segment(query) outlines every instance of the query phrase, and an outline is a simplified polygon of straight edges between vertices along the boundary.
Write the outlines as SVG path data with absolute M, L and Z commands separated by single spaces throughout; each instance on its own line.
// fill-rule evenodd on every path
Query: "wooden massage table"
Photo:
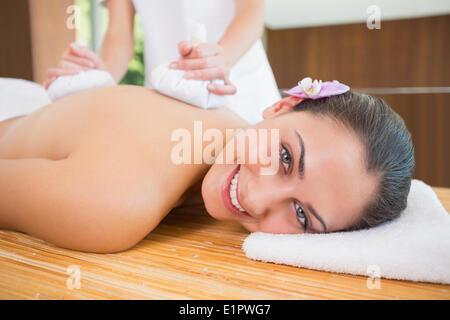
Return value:
M 379 289 L 369 289 L 367 283 L 368 277 L 324 272 L 251 260 L 246 257 L 240 246 L 249 233 L 236 223 L 213 220 L 199 205 L 174 209 L 159 226 L 135 247 L 124 252 L 113 254 L 97 254 L 77 252 L 60 248 L 25 234 L 0 230 L 0 299 L 7 299 L 226 299 L 392 299 L 450 299 L 450 285 L 381 279 Z M 433 188 L 448 212 L 450 210 L 450 188 Z

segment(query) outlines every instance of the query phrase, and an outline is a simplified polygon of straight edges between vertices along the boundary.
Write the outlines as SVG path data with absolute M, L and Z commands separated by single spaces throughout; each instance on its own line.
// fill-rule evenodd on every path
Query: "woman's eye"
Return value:
M 288 170 L 291 163 L 291 156 L 288 150 L 283 146 L 282 145 L 282 149 L 280 155 L 281 160 L 282 164 L 285 168 L 287 170 Z
M 295 204 L 295 207 L 297 218 L 300 222 L 306 231 L 307 222 L 305 213 L 302 207 L 297 204 Z

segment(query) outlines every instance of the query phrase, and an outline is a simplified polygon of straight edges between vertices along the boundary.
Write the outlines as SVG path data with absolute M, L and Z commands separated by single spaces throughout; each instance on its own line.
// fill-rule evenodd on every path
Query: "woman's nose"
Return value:
M 245 209 L 255 218 L 260 219 L 264 218 L 269 212 L 275 210 L 282 205 L 289 196 L 291 190 L 289 186 L 286 182 L 282 183 L 277 175 L 255 175 L 249 169 L 246 183 L 242 192 L 241 200 Z M 241 178 L 246 178 L 244 173 Z

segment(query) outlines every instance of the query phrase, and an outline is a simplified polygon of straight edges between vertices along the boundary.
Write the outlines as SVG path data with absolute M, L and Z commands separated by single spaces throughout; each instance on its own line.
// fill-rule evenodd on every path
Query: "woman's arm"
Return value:
M 134 55 L 134 24 L 135 10 L 131 0 L 109 0 L 107 4 L 109 15 L 109 23 L 107 31 L 105 35 L 101 51 L 101 57 L 107 69 L 112 75 L 115 80 L 119 82 L 125 74 L 128 68 L 128 65 Z

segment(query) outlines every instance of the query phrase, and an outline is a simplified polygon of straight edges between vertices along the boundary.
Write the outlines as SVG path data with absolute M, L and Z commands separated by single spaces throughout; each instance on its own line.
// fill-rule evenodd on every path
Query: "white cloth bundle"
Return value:
M 441 204 L 432 188 L 423 182 L 413 179 L 408 197 L 407 207 L 396 220 L 392 221 L 371 229 L 347 232 L 340 232 L 325 234 L 272 234 L 257 232 L 250 234 L 245 240 L 242 247 L 247 257 L 252 259 L 313 269 L 334 272 L 402 280 L 408 280 L 450 284 L 450 216 Z
M 169 69 L 168 64 L 160 65 L 152 71 L 150 78 L 150 82 L 153 88 L 163 94 L 179 100 L 204 109 L 215 108 L 222 106 L 226 104 L 226 97 L 210 93 L 207 88 L 207 85 L 212 82 L 215 83 L 221 81 L 219 80 L 209 81 L 186 79 L 184 77 L 185 70 L 179 70 Z
M 207 87 L 209 83 L 224 84 L 223 80 L 205 80 L 184 79 L 185 70 L 170 69 L 168 63 L 157 66 L 151 73 L 150 78 L 150 83 L 153 88 L 161 93 L 174 98 L 204 109 L 215 108 L 228 104 L 226 96 L 217 95 L 208 91 Z M 195 46 L 203 42 L 206 42 L 206 30 L 205 26 L 194 21 L 191 21 L 191 43 Z
M 99 87 L 112 86 L 116 84 L 115 80 L 114 80 L 109 72 L 95 69 L 93 69 L 86 71 L 81 71 L 77 74 L 68 76 L 60 76 L 52 83 L 48 89 L 48 94 L 52 101 L 54 101 L 63 97 L 70 94 L 85 90 Z
M 67 95 L 86 90 L 99 87 L 112 86 L 117 84 L 110 73 L 103 70 L 91 69 L 86 71 L 80 71 L 78 74 L 58 77 L 47 89 L 48 95 L 52 101 L 59 99 Z M 87 46 L 87 41 L 83 39 L 79 39 L 73 44 L 80 46 Z

